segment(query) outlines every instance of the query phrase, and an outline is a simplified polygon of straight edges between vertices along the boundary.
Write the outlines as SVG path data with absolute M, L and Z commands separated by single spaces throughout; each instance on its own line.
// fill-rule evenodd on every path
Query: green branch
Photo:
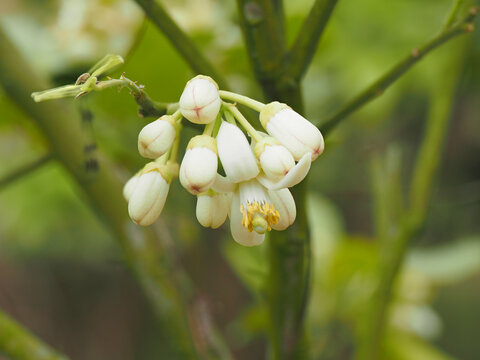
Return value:
M 356 96 L 335 113 L 327 118 L 322 125 L 319 126 L 324 135 L 328 134 L 337 126 L 349 115 L 382 94 L 392 84 L 427 54 L 449 40 L 459 35 L 472 32 L 474 27 L 472 23 L 478 12 L 478 8 L 471 8 L 469 15 L 457 24 L 450 28 L 444 31 L 422 46 L 414 49 L 402 60 L 394 66 L 371 85 Z
M 4 354 L 12 359 L 19 360 L 67 360 L 68 358 L 52 349 L 51 347 L 38 339 L 28 331 L 7 315 L 0 311 L 0 354 Z
M 322 35 L 337 3 L 339 0 L 316 0 L 308 16 L 304 22 L 293 44 L 286 57 L 286 70 L 294 79 L 301 80 L 305 74 L 313 58 Z
M 178 270 L 169 266 L 170 255 L 151 228 L 142 228 L 133 224 L 128 217 L 125 203 L 121 195 L 123 185 L 116 175 L 116 168 L 99 157 L 99 169 L 95 174 L 85 172 L 85 161 L 83 147 L 87 140 L 80 121 L 71 104 L 62 101 L 35 103 L 29 95 L 36 89 L 48 88 L 49 84 L 34 73 L 15 47 L 0 29 L 0 84 L 13 102 L 34 120 L 50 143 L 53 154 L 64 166 L 75 181 L 90 204 L 116 238 L 123 252 L 124 259 L 138 280 L 160 321 L 168 325 L 171 335 L 170 339 L 188 360 L 197 358 L 189 327 L 188 313 L 183 299 L 182 286 L 176 282 Z
M 0 179 L 0 190 L 6 187 L 12 183 L 22 178 L 40 168 L 54 158 L 51 154 L 48 154 L 43 156 L 31 163 L 23 166 L 9 174 Z
M 447 72 L 451 75 L 438 86 L 433 91 L 425 133 L 418 155 L 413 175 L 408 209 L 404 216 L 397 216 L 399 230 L 395 233 L 384 234 L 380 255 L 379 282 L 363 322 L 364 328 L 359 341 L 359 352 L 357 358 L 361 360 L 374 360 L 382 358 L 380 352 L 384 329 L 386 325 L 388 308 L 397 277 L 401 269 L 412 238 L 417 232 L 424 222 L 435 173 L 440 162 L 440 155 L 448 127 L 448 123 L 453 102 L 454 92 L 457 78 L 456 72 L 449 67 Z
M 167 38 L 182 56 L 192 69 L 197 73 L 210 76 L 215 79 L 219 86 L 224 89 L 228 88 L 227 82 L 224 78 L 201 52 L 192 40 L 188 36 L 173 20 L 158 0 L 134 0 L 144 11 L 147 17 L 164 33 Z

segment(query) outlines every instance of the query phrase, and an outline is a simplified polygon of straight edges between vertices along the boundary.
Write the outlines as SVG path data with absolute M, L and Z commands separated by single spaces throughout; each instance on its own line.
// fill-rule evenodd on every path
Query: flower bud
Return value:
M 129 215 L 134 222 L 139 225 L 146 226 L 151 225 L 158 217 L 163 209 L 168 194 L 170 181 L 168 171 L 165 166 L 162 166 L 155 163 L 148 163 L 141 172 L 138 179 L 134 190 L 131 194 L 129 200 L 128 209 Z
M 278 180 L 287 174 L 291 168 L 295 167 L 295 161 L 291 153 L 275 139 L 271 137 L 265 137 L 255 145 L 254 151 L 257 158 L 260 162 L 261 167 L 266 176 L 274 180 Z
M 137 173 L 126 182 L 123 188 L 123 195 L 125 199 L 125 200 L 129 201 L 129 200 L 135 189 L 139 179 L 140 175 Z
M 140 131 L 138 138 L 138 149 L 140 154 L 145 158 L 156 159 L 166 153 L 171 148 L 176 136 L 176 126 L 173 116 L 165 115 L 147 125 Z
M 218 86 L 213 79 L 207 76 L 199 75 L 188 81 L 182 94 L 179 103 L 181 112 L 184 117 L 193 123 L 202 124 L 207 124 L 213 122 L 216 118 L 220 110 L 221 102 L 218 90 Z
M 228 214 L 229 208 L 229 194 L 219 194 L 211 192 L 207 194 L 202 194 L 197 197 L 196 216 L 200 224 L 205 227 L 209 227 L 215 229 L 221 226 L 225 221 Z
M 278 102 L 273 102 L 266 105 L 260 112 L 260 121 L 269 134 L 280 141 L 292 154 L 297 161 L 301 159 L 308 152 L 312 153 L 312 161 L 316 159 L 324 150 L 324 142 L 323 137 L 317 127 L 316 127 L 306 119 L 286 105 Z
M 270 225 L 275 230 L 284 230 L 291 225 L 295 221 L 296 215 L 296 207 L 294 199 L 292 195 L 288 189 L 283 189 L 276 191 L 268 191 L 269 196 L 271 201 L 273 205 L 280 215 L 279 219 L 277 223 Z
M 231 181 L 236 182 L 245 181 L 256 177 L 259 173 L 259 169 L 254 155 L 251 149 L 247 139 L 241 130 L 236 126 L 227 122 L 223 122 L 219 130 L 217 137 L 217 141 L 218 153 L 227 177 Z
M 179 176 L 181 184 L 186 190 L 195 195 L 207 191 L 216 179 L 218 162 L 216 140 L 210 136 L 206 135 L 200 135 L 191 139 L 187 147 L 187 150 L 181 164 Z

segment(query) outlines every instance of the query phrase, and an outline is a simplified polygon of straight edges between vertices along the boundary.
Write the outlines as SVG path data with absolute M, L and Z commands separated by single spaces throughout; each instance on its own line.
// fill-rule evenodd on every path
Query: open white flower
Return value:
M 207 76 L 199 75 L 189 81 L 186 85 L 179 102 L 181 112 L 184 117 L 193 123 L 202 124 L 207 124 L 213 122 L 216 118 L 219 112 L 221 106 L 221 102 L 218 90 L 218 86 L 214 80 Z
M 165 115 L 145 126 L 140 132 L 138 138 L 138 152 L 144 157 L 152 159 L 156 159 L 163 155 L 171 148 L 176 136 L 176 126 L 174 117 L 169 115 Z
M 311 153 L 312 161 L 316 159 L 324 150 L 324 142 L 322 134 L 313 124 L 289 107 L 288 105 L 277 102 L 273 102 L 266 105 L 260 112 L 260 120 L 263 126 L 269 134 L 275 138 L 290 151 L 297 161 L 301 159 L 306 153 Z
M 217 168 L 218 164 L 216 140 L 208 135 L 200 135 L 191 139 L 187 147 L 187 150 L 181 164 L 179 176 L 182 186 L 191 193 L 195 195 L 206 191 L 210 188 L 214 181 L 217 173 Z

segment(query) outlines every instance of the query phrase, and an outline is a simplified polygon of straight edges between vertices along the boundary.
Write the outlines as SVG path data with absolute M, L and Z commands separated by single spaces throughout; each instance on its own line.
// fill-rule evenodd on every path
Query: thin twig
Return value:
M 144 11 L 146 15 L 165 35 L 171 43 L 183 57 L 192 69 L 198 73 L 210 76 L 216 81 L 221 88 L 228 89 L 227 81 L 224 78 L 201 52 L 196 45 L 180 27 L 176 24 L 158 0 L 134 0 Z
M 23 166 L 9 174 L 0 179 L 0 190 L 4 188 L 18 180 L 24 178 L 25 176 L 30 174 L 36 170 L 40 168 L 51 160 L 52 160 L 53 156 L 52 154 L 48 154 L 43 156 L 31 163 Z
M 305 74 L 312 60 L 317 48 L 322 35 L 337 3 L 339 0 L 316 0 L 301 28 L 293 44 L 286 57 L 286 71 L 295 79 L 300 80 Z
M 472 32 L 474 28 L 472 23 L 479 9 L 474 7 L 466 17 L 456 25 L 442 32 L 431 40 L 419 48 L 415 48 L 403 59 L 394 66 L 371 85 L 361 92 L 336 112 L 328 117 L 320 127 L 321 131 L 325 135 L 332 131 L 337 126 L 349 115 L 382 94 L 392 84 L 427 54 L 449 40 L 459 35 Z

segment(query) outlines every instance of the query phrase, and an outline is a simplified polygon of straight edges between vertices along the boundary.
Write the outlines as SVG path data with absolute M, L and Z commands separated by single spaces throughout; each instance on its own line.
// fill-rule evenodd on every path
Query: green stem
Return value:
M 200 51 L 196 45 L 188 36 L 172 19 L 158 0 L 134 0 L 144 11 L 146 15 L 165 35 L 171 43 L 183 57 L 192 69 L 198 73 L 210 76 L 216 81 L 221 88 L 228 88 L 227 82 L 222 76 Z
M 12 183 L 22 178 L 40 168 L 52 160 L 53 157 L 52 154 L 48 154 L 41 157 L 35 161 L 20 168 L 7 175 L 0 179 L 0 190 L 6 187 Z
M 152 228 L 142 228 L 133 224 L 127 216 L 126 205 L 121 195 L 123 185 L 116 175 L 114 166 L 99 157 L 99 170 L 94 174 L 87 174 L 85 170 L 83 147 L 86 141 L 86 135 L 71 103 L 59 102 L 34 103 L 30 96 L 34 89 L 47 88 L 49 84 L 32 71 L 27 63 L 0 29 L 0 84 L 5 88 L 5 93 L 25 112 L 35 121 L 51 145 L 54 156 L 61 162 L 83 192 L 84 196 L 109 229 L 114 234 L 123 253 L 124 258 L 150 301 L 158 319 L 168 325 L 171 330 L 171 340 L 187 359 L 196 359 L 197 355 L 189 327 L 188 312 L 181 293 L 183 287 L 176 282 L 178 269 L 173 269 L 168 265 L 169 257 Z
M 446 29 L 450 28 L 453 24 L 463 3 L 465 3 L 465 0 L 455 0 L 451 11 L 447 17 L 444 25 L 444 29 Z
M 302 79 L 309 67 L 316 51 L 318 44 L 336 5 L 339 0 L 316 0 L 301 28 L 292 46 L 287 55 L 286 62 L 287 71 L 293 78 L 298 80 Z
M 48 345 L 42 342 L 27 330 L 7 315 L 0 311 L 0 354 L 6 354 L 9 358 L 17 360 L 68 360 L 66 356 L 59 353 L 54 350 Z
M 328 117 L 320 127 L 323 134 L 326 135 L 332 131 L 337 126 L 349 115 L 374 99 L 383 94 L 386 89 L 427 54 L 449 40 L 459 35 L 473 31 L 473 26 L 471 23 L 474 19 L 478 10 L 477 8 L 472 8 L 470 14 L 466 17 L 458 24 L 444 31 L 422 46 L 414 49 L 403 59 L 394 66 L 371 85 L 361 92 L 336 112 Z
M 256 142 L 257 142 L 261 141 L 262 137 L 258 132 L 248 121 L 238 109 L 235 105 L 231 104 L 228 104 L 224 103 L 224 107 L 226 111 L 231 113 L 240 124 Z
M 222 99 L 232 101 L 246 106 L 258 112 L 262 110 L 265 105 L 261 102 L 257 101 L 246 96 L 227 91 L 223 90 L 219 91 L 220 96 Z

